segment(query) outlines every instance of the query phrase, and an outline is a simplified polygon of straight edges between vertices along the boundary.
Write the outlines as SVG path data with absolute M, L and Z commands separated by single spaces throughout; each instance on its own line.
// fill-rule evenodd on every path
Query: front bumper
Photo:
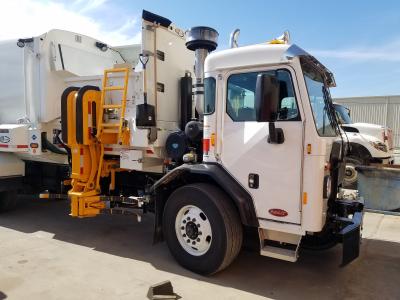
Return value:
M 370 158 L 369 162 L 371 163 L 384 164 L 394 164 L 394 156 L 389 156 L 391 157 L 379 157 L 381 158 L 376 157 Z
M 360 252 L 361 234 L 363 219 L 363 203 L 355 201 L 350 201 L 352 202 L 338 200 L 337 202 L 338 214 L 335 216 L 334 221 L 337 229 L 335 233 L 337 238 L 338 242 L 342 243 L 342 266 L 346 265 L 358 257 Z

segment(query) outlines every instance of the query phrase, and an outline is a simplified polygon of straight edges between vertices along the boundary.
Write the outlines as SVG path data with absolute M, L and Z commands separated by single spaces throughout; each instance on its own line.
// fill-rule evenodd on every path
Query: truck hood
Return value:
M 385 127 L 380 125 L 365 123 L 355 123 L 353 124 L 349 124 L 349 126 L 358 129 L 359 133 L 363 135 L 367 135 L 372 136 L 382 142 L 384 142 Z
M 385 129 L 385 127 L 381 125 L 372 124 L 368 123 L 355 123 L 351 124 L 348 124 L 348 125 L 356 128 L 360 130 L 360 131 L 363 130 L 370 131 L 368 130 L 375 131 L 381 131 Z
M 359 133 L 361 137 L 365 140 L 370 141 L 378 140 L 383 143 L 385 143 L 388 147 L 388 149 L 392 149 L 393 145 L 392 144 L 392 131 L 390 128 L 380 125 L 373 124 L 367 123 L 354 123 L 352 124 L 343 124 L 342 129 L 347 132 Z

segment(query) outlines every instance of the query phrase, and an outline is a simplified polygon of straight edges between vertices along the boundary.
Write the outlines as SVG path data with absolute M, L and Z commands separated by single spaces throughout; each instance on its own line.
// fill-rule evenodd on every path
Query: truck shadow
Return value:
M 186 270 L 179 266 L 171 256 L 165 243 L 152 245 L 153 221 L 152 215 L 145 216 L 140 224 L 133 217 L 119 216 L 100 216 L 96 218 L 76 219 L 69 217 L 69 204 L 64 201 L 33 200 L 26 198 L 20 200 L 17 210 L 0 215 L 0 226 L 26 233 L 41 231 L 52 233 L 55 239 L 92 248 L 97 251 L 131 259 L 143 261 L 152 264 L 156 269 L 223 286 L 230 287 L 261 296 L 276 299 L 340 299 L 344 298 L 363 299 L 393 298 L 400 295 L 400 287 L 395 279 L 400 277 L 400 243 L 364 239 L 360 258 L 344 268 L 339 267 L 341 256 L 341 247 L 321 252 L 313 252 L 303 251 L 297 263 L 291 263 L 260 256 L 256 252 L 242 251 L 236 260 L 227 270 L 210 277 L 203 277 Z

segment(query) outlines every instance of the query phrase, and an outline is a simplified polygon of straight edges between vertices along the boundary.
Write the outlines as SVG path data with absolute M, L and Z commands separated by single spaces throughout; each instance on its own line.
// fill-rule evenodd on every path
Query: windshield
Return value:
M 353 123 L 350 117 L 350 110 L 344 106 L 338 104 L 334 104 L 336 115 L 338 119 L 340 124 L 351 124 Z
M 331 105 L 331 101 L 328 89 L 325 85 L 324 80 L 322 75 L 309 64 L 305 63 L 302 63 L 303 71 L 308 93 L 309 99 L 312 109 L 314 120 L 318 134 L 321 136 L 336 136 L 336 131 L 332 120 L 329 114 L 329 106 Z

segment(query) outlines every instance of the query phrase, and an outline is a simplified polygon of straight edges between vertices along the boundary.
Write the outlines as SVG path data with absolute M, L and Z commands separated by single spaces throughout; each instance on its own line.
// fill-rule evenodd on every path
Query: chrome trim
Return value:
M 240 29 L 235 29 L 235 30 L 231 32 L 229 42 L 230 48 L 237 48 L 238 46 L 238 38 L 240 33 Z

